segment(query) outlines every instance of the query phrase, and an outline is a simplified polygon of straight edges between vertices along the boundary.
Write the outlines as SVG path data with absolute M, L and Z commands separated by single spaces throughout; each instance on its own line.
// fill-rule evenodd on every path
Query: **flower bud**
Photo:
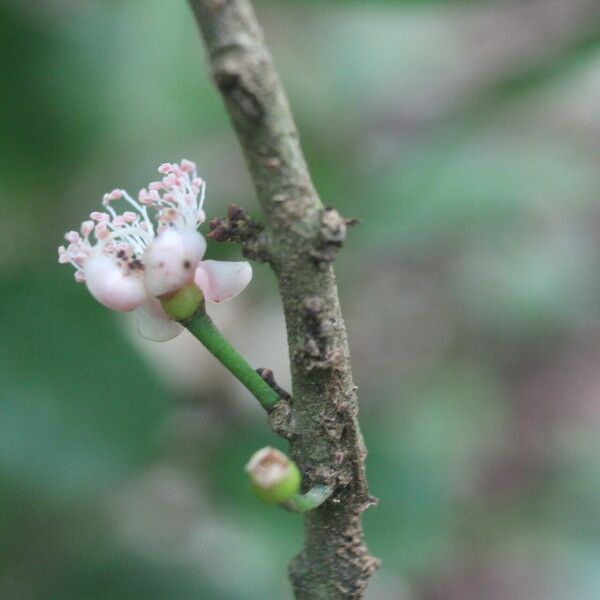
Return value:
M 166 314 L 173 319 L 179 321 L 187 319 L 193 316 L 203 302 L 203 294 L 193 282 L 176 291 L 161 297 L 159 299 Z
M 265 447 L 253 455 L 245 468 L 250 477 L 251 488 L 257 497 L 264 502 L 270 504 L 277 504 L 284 503 L 297 494 L 300 488 L 301 474 L 296 464 L 280 451 L 271 447 Z

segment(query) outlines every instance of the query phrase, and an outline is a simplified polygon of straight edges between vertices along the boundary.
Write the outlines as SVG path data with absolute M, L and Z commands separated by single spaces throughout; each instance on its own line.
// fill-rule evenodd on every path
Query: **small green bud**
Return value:
M 250 477 L 251 488 L 257 497 L 264 502 L 270 504 L 278 504 L 286 502 L 300 491 L 301 474 L 296 464 L 280 451 L 271 447 L 265 447 L 254 454 L 245 468 Z
M 193 316 L 203 302 L 203 294 L 193 282 L 176 291 L 160 297 L 161 304 L 166 314 L 175 320 L 179 321 L 187 319 Z

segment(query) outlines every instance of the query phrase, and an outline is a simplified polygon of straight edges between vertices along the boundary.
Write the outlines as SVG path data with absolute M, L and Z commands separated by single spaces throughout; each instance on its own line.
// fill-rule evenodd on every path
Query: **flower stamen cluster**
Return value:
M 204 222 L 206 218 L 203 208 L 205 193 L 205 182 L 197 176 L 196 166 L 193 162 L 183 159 L 180 164 L 172 163 L 162 163 L 157 171 L 165 175 L 162 180 L 150 183 L 147 189 L 143 188 L 139 194 L 139 200 L 141 204 L 155 208 L 157 212 L 156 219 L 158 223 L 158 233 L 162 232 L 167 226 L 173 226 L 184 229 L 196 229 Z
M 116 258 L 124 273 L 142 268 L 140 259 L 147 246 L 151 243 L 155 236 L 154 228 L 145 207 L 139 205 L 125 190 L 117 189 L 104 195 L 103 202 L 107 212 L 94 211 L 90 213 L 90 219 L 81 223 L 80 232 L 71 231 L 64 235 L 69 244 L 67 247 L 61 245 L 58 250 L 60 263 L 70 263 L 76 268 L 75 279 L 79 282 L 86 281 L 84 266 L 87 258 L 93 255 L 103 255 Z M 123 198 L 135 211 L 125 211 L 119 215 L 110 204 Z
M 206 249 L 206 240 L 196 229 L 207 219 L 203 209 L 206 185 L 198 175 L 194 162 L 185 159 L 178 163 L 162 163 L 158 169 L 163 179 L 151 183 L 140 191 L 136 202 L 124 189 L 116 189 L 103 196 L 104 211 L 92 211 L 89 219 L 82 223 L 79 231 L 70 231 L 64 236 L 69 245 L 58 247 L 59 262 L 71 264 L 75 269 L 76 282 L 84 282 L 93 296 L 107 308 L 124 312 L 137 310 L 139 318 L 153 321 L 149 337 L 163 339 L 164 333 L 155 334 L 156 320 L 170 322 L 157 299 L 194 283 L 208 301 L 219 302 L 233 298 L 249 283 L 252 273 L 249 263 L 202 260 Z M 126 210 L 118 213 L 114 205 L 120 201 L 127 204 Z

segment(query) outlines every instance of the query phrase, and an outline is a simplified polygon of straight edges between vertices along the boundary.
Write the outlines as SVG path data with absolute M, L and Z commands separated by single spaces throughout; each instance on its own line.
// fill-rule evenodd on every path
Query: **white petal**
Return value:
M 249 263 L 244 261 L 235 262 L 227 261 L 206 260 L 201 262 L 196 270 L 194 280 L 196 284 L 202 291 L 205 297 L 208 301 L 217 303 L 229 300 L 238 295 L 248 285 L 252 278 L 252 269 Z
M 179 289 L 191 281 L 195 270 L 202 258 L 206 249 L 206 241 L 200 233 L 194 230 L 186 230 L 180 231 L 174 228 L 169 228 L 162 232 L 148 247 L 143 256 L 145 279 L 148 293 L 153 296 L 159 296 Z
M 135 310 L 137 328 L 141 336 L 147 339 L 155 341 L 167 341 L 176 337 L 184 328 L 181 324 L 169 318 L 163 310 L 159 300 L 151 298 Z
M 114 259 L 105 255 L 100 254 L 87 257 L 84 266 L 85 281 L 88 289 L 95 299 L 108 308 L 116 311 L 125 312 L 132 311 L 147 299 L 147 294 L 143 280 L 137 273 L 125 273 Z

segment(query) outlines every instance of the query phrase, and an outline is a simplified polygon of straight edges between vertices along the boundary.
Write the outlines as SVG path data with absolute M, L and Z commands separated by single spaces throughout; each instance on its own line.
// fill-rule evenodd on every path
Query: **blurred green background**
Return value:
M 259 1 L 256 6 L 291 99 L 310 167 L 324 201 L 363 223 L 353 229 L 336 265 L 359 389 L 371 487 L 381 504 L 365 514 L 367 542 L 384 563 L 368 589 L 370 600 L 598 600 L 600 590 L 600 8 L 597 0 L 397 1 Z M 153 178 L 160 162 L 192 158 L 208 183 L 207 215 L 221 215 L 231 201 L 257 211 L 251 184 L 219 98 L 211 86 L 195 25 L 184 0 L 0 0 L 0 326 L 0 598 L 11 600 L 260 600 L 291 599 L 285 565 L 302 544 L 300 518 L 259 504 L 249 493 L 242 468 L 253 450 L 276 442 L 254 402 L 195 341 L 184 336 L 164 344 L 140 341 L 128 319 L 101 308 L 55 257 L 63 235 L 99 206 L 102 194 L 118 186 L 135 192 Z M 283 319 L 273 277 L 266 266 L 255 266 L 255 283 L 233 304 L 216 307 L 212 315 L 254 365 L 272 367 L 283 384 L 289 385 Z M 238 248 L 210 243 L 210 258 L 236 258 Z

